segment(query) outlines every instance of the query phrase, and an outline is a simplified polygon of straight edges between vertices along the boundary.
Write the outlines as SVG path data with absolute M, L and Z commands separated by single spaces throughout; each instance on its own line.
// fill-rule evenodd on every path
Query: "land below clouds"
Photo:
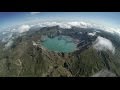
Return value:
M 3 46 L 8 44 L 4 43 L 0 43 L 0 50 L 1 54 L 0 59 L 1 64 L 0 65 L 1 71 L 0 75 L 3 76 L 44 76 L 52 77 L 59 76 L 57 77 L 64 76 L 68 76 L 66 77 L 75 76 L 91 76 L 103 69 L 107 69 L 111 72 L 115 73 L 116 77 L 120 75 L 120 60 L 119 62 L 120 49 L 119 47 L 120 43 L 118 38 L 119 36 L 100 30 L 99 29 L 87 28 L 73 27 L 68 29 L 64 28 L 65 29 L 58 27 L 60 26 L 53 26 L 51 27 L 46 27 L 40 28 L 35 30 L 35 28 L 21 34 L 22 35 L 13 39 L 12 38 L 13 42 L 12 45 L 8 48 L 4 50 L 2 49 L 6 46 Z M 75 41 L 77 41 L 77 47 L 78 49 L 70 53 L 58 52 L 51 51 L 45 48 L 41 43 L 41 36 L 44 40 L 43 36 L 46 36 L 50 38 L 54 38 L 61 35 L 64 36 L 68 36 L 72 38 Z M 93 49 L 93 45 L 96 40 L 98 36 L 100 36 L 108 40 L 113 44 L 116 49 L 115 50 L 115 54 L 114 54 L 108 49 L 104 51 L 105 50 L 98 50 L 94 48 Z M 96 34 L 92 35 L 88 33 L 93 33 L 96 32 Z

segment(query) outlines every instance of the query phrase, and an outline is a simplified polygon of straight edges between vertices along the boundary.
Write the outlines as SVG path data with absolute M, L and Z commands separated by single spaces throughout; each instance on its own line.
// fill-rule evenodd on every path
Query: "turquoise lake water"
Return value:
M 53 38 L 47 38 L 43 43 L 42 41 L 42 45 L 48 49 L 48 50 L 60 52 L 74 52 L 72 51 L 76 50 L 76 45 L 73 41 L 72 43 L 72 38 L 68 36 L 61 36 L 63 37 L 58 36 Z

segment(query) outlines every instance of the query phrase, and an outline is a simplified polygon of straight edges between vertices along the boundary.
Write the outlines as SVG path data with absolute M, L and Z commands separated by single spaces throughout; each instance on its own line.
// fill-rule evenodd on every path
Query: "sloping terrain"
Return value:
M 108 51 L 107 52 L 103 51 L 99 51 L 95 50 L 92 46 L 92 42 L 95 41 L 96 37 L 97 36 L 92 37 L 88 36 L 86 32 L 89 31 L 90 33 L 90 30 L 84 30 L 82 31 L 81 29 L 73 27 L 72 29 L 64 29 L 61 30 L 60 28 L 56 26 L 57 27 L 46 28 L 48 27 L 42 28 L 43 29 L 33 31 L 33 30 L 27 32 L 13 40 L 14 42 L 11 47 L 10 47 L 6 49 L 4 48 L 4 44 L 1 43 L 0 46 L 0 54 L 1 52 L 0 59 L 0 76 L 16 76 L 29 77 L 27 76 L 40 77 L 80 77 L 91 76 L 97 73 L 102 70 L 106 69 L 115 74 L 115 76 L 120 76 L 120 72 L 119 51 L 119 47 L 116 48 L 118 48 L 116 51 L 115 55 Z M 85 42 L 78 45 L 78 50 L 71 53 L 67 53 L 50 51 L 45 48 L 40 44 L 33 45 L 33 41 L 37 43 L 39 39 L 40 39 L 42 35 L 46 35 L 49 37 L 54 37 L 61 34 L 62 35 L 68 35 L 74 38 L 75 39 L 80 38 L 81 40 L 85 40 Z M 113 39 L 117 46 L 118 45 L 114 39 L 107 35 L 109 39 L 110 38 Z M 82 34 L 78 32 L 80 32 L 81 30 Z M 67 30 L 68 30 L 70 31 L 68 32 Z M 105 37 L 105 32 L 104 35 Z

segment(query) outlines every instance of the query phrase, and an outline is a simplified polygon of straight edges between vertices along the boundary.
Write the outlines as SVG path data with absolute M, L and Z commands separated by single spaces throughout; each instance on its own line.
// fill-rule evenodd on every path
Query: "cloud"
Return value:
M 17 29 L 19 33 L 23 33 L 24 32 L 29 31 L 30 27 L 29 25 L 23 25 L 21 26 Z
M 95 36 L 96 34 L 96 32 L 92 32 L 94 33 L 88 33 L 89 36 Z
M 109 50 L 110 51 L 114 54 L 115 52 L 115 48 L 110 40 L 107 39 L 100 36 L 99 35 L 94 43 L 93 48 L 97 49 L 95 50 L 103 51 L 101 50 L 105 51 Z
M 30 12 L 31 15 L 39 14 L 41 12 Z
M 59 26 L 61 28 L 63 28 L 70 29 L 71 27 L 72 26 L 64 22 L 44 22 L 36 24 L 39 25 L 41 27 L 46 27 Z
M 42 21 L 42 22 L 38 20 L 38 22 L 36 19 L 36 21 L 29 23 L 28 23 L 30 27 L 32 26 L 36 26 L 36 25 L 42 28 L 43 27 L 50 27 L 58 25 L 60 28 L 70 29 L 72 27 L 86 28 L 90 28 L 99 29 L 99 32 L 101 30 L 114 34 L 115 33 L 120 35 L 120 28 L 114 28 L 102 25 L 103 24 L 98 24 L 89 22 L 77 21 L 69 21 L 71 22 L 67 21 L 69 22 L 65 21 L 66 22 L 62 21 Z M 30 14 L 34 15 L 35 14 L 42 13 L 40 12 L 30 12 Z M 11 30 L 14 32 L 18 30 L 16 29 Z
M 64 28 L 69 29 L 74 26 L 74 27 L 78 27 L 85 28 L 91 27 L 91 24 L 84 22 L 40 22 L 38 25 L 41 27 L 48 27 L 57 26 L 57 24 L 60 28 Z

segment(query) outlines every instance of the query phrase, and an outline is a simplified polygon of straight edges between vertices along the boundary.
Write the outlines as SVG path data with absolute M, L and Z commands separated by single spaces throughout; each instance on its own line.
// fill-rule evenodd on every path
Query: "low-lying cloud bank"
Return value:
M 49 27 L 58 25 L 60 28 L 64 28 L 69 29 L 74 26 L 74 27 L 87 28 L 93 28 L 98 29 L 111 33 L 118 33 L 120 36 L 120 28 L 115 28 L 107 26 L 100 24 L 93 23 L 89 22 L 79 21 L 75 21 L 61 22 L 63 21 L 59 22 L 55 21 L 49 22 L 50 21 L 46 22 L 38 22 L 35 24 L 34 22 L 34 25 L 37 25 L 41 27 Z
M 48 21 L 44 21 L 42 22 L 38 21 L 36 22 L 32 22 L 28 24 L 21 25 L 11 30 L 11 31 L 16 32 L 22 33 L 27 31 L 32 27 L 36 27 L 34 26 L 38 27 L 42 27 L 40 28 L 45 27 L 59 26 L 61 28 L 67 29 L 71 29 L 72 27 L 85 28 L 92 28 L 101 30 L 114 34 L 115 33 L 120 35 L 120 29 L 118 28 L 114 28 L 102 25 L 103 24 L 99 25 L 94 23 L 89 22 L 77 21 L 71 21 L 67 22 L 66 20 L 66 22 L 60 21 L 53 21 L 49 22 L 51 21 L 46 22 Z M 36 13 L 35 11 L 34 13 Z M 92 33 L 91 35 L 93 35 Z
M 18 30 L 18 32 L 22 33 L 28 31 L 29 31 L 30 27 L 29 25 L 24 25 L 20 26 L 17 30 Z
M 41 27 L 46 27 L 57 26 L 57 24 L 60 28 L 64 28 L 69 29 L 74 26 L 76 27 L 87 28 L 87 27 L 91 27 L 91 24 L 84 22 L 40 22 L 36 25 L 39 25 Z
M 115 48 L 110 40 L 107 39 L 100 36 L 99 35 L 94 43 L 93 48 L 94 48 L 99 51 L 105 51 L 109 50 L 110 51 L 114 54 L 115 52 Z

